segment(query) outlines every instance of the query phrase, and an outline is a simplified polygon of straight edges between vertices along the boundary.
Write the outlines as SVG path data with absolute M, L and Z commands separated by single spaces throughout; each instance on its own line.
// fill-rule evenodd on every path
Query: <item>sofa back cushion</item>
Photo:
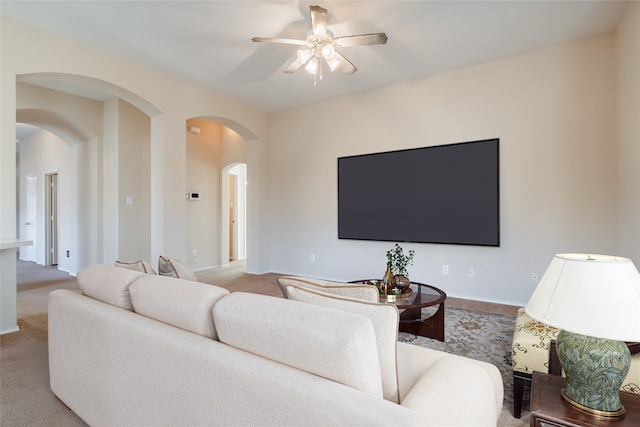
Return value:
M 129 269 L 105 265 L 97 264 L 83 268 L 77 275 L 77 281 L 83 295 L 132 311 L 133 307 L 130 297 L 129 290 L 130 285 L 147 274 Z
M 285 298 L 288 298 L 286 286 L 295 286 L 313 289 L 333 294 L 360 299 L 373 302 L 378 302 L 378 297 L 379 293 L 376 287 L 372 285 L 357 284 L 328 281 L 320 279 L 292 276 L 284 276 L 277 279 L 278 283 Z
M 218 339 L 213 319 L 212 309 L 216 302 L 229 293 L 226 289 L 215 286 L 197 282 L 161 276 L 152 276 L 148 275 L 139 279 L 130 286 L 129 290 L 132 304 L 135 312 L 145 316 L 212 339 Z
M 318 291 L 312 289 L 289 286 L 287 290 L 289 299 L 332 308 L 366 316 L 372 321 L 376 335 L 377 350 L 380 364 L 381 376 L 384 398 L 395 403 L 399 403 L 397 364 L 397 349 L 399 318 L 399 313 L 396 305 L 364 301 L 353 298 L 349 298 Z
M 238 292 L 234 292 L 221 299 L 212 309 L 220 342 L 345 385 L 382 398 L 380 367 L 373 324 L 365 316 L 280 298 Z

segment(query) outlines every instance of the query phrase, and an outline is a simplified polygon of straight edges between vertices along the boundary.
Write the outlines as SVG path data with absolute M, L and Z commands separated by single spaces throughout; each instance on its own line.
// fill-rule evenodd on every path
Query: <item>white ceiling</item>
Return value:
M 112 53 L 163 72 L 185 79 L 269 112 L 275 112 L 386 86 L 572 41 L 614 30 L 622 18 L 627 2 L 611 0 L 585 1 L 536 0 L 488 1 L 239 1 L 17 1 L 0 0 L 0 12 L 13 18 Z M 324 79 L 314 86 L 312 77 L 302 70 L 288 76 L 281 71 L 295 58 L 296 46 L 252 43 L 254 36 L 304 39 L 310 27 L 308 6 L 316 3 L 329 11 L 329 29 L 337 36 L 385 31 L 389 39 L 387 45 L 348 47 L 339 49 L 359 70 L 353 75 L 325 73 Z M 49 81 L 50 86 L 65 91 L 65 86 Z

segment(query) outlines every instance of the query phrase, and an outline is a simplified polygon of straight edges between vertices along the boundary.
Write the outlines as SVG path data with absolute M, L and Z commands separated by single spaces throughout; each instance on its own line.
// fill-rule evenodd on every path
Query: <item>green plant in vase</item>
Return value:
M 386 252 L 387 262 L 395 279 L 397 285 L 402 286 L 408 286 L 409 282 L 408 276 L 407 266 L 413 265 L 414 251 L 410 250 L 405 254 L 403 249 L 400 245 L 396 243 L 393 249 Z

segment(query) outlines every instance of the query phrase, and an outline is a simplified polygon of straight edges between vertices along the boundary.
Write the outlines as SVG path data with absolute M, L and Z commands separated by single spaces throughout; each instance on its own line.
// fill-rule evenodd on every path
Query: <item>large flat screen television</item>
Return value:
M 499 139 L 492 139 L 338 158 L 338 234 L 340 239 L 346 239 L 493 246 L 500 246 L 499 163 Z

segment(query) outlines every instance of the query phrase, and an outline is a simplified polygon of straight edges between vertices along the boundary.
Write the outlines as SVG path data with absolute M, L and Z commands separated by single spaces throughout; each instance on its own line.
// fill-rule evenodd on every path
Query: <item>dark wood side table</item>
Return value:
M 595 417 L 579 410 L 564 400 L 561 395 L 561 391 L 565 383 L 565 378 L 559 376 L 534 372 L 532 380 L 531 393 L 531 414 L 530 427 L 564 426 L 595 427 L 602 426 L 613 427 L 640 426 L 640 396 L 620 391 L 621 400 L 626 410 L 625 416 L 617 419 L 605 419 Z
M 399 322 L 399 331 L 427 337 L 445 342 L 445 301 L 447 297 L 445 292 L 433 286 L 412 281 L 410 285 L 413 291 L 412 295 L 408 298 L 404 299 L 400 299 L 390 303 L 396 305 L 401 312 Z M 422 308 L 434 306 L 439 305 L 435 313 L 429 317 L 425 318 L 422 317 Z M 350 283 L 369 283 L 370 279 L 351 281 Z

